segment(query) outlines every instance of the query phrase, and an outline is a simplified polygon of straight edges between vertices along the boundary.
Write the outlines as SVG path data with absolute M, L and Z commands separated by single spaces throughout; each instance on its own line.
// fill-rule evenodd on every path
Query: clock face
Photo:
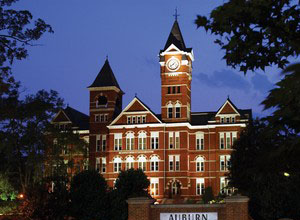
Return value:
M 167 63 L 167 65 L 168 69 L 172 71 L 176 71 L 180 66 L 179 60 L 177 59 L 171 58 Z

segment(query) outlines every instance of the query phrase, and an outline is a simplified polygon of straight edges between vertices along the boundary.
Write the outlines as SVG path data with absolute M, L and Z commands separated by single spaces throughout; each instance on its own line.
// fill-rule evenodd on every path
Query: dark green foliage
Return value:
M 148 197 L 150 196 L 147 191 L 148 187 L 149 187 L 150 183 L 147 177 L 141 169 L 133 170 L 135 169 L 130 169 L 125 171 L 121 171 L 116 181 L 115 188 L 109 195 L 111 207 L 110 218 L 108 218 L 112 220 L 116 220 L 120 219 L 123 220 L 127 220 L 128 216 L 128 206 L 126 200 L 131 197 Z
M 148 181 L 147 177 L 141 169 L 133 170 L 135 169 L 130 169 L 125 171 L 121 171 L 116 181 L 115 188 L 123 195 L 127 198 L 134 197 L 139 197 L 148 196 L 148 194 L 147 190 L 150 184 L 149 179 Z
M 204 27 L 206 31 L 209 31 L 220 38 L 215 41 L 225 52 L 224 58 L 229 66 L 234 68 L 239 67 L 239 69 L 245 73 L 249 70 L 252 71 L 259 69 L 264 70 L 266 66 L 276 65 L 280 68 L 284 68 L 289 62 L 288 57 L 297 57 L 300 53 L 300 8 L 298 1 L 286 0 L 277 1 L 249 0 L 230 0 L 212 11 L 209 18 L 198 15 L 196 21 L 197 27 Z
M 207 204 L 211 201 L 215 199 L 213 194 L 212 187 L 206 187 L 204 191 L 204 193 L 202 197 L 203 203 L 206 204 Z
M 16 177 L 20 185 L 18 187 L 22 188 L 22 192 L 26 192 L 28 187 L 32 184 L 41 181 L 43 174 L 44 157 L 48 146 L 48 141 L 46 136 L 46 132 L 51 120 L 54 115 L 62 105 L 62 101 L 58 96 L 57 92 L 53 91 L 47 92 L 43 90 L 34 95 L 27 96 L 24 101 L 17 99 L 15 107 L 8 112 L 7 113 L 7 120 L 3 121 L 0 130 L 0 153 L 1 157 L 0 166 L 0 170 L 5 170 L 14 177 Z
M 233 152 L 231 156 L 230 179 L 230 185 L 239 189 L 239 192 L 250 197 L 250 212 L 253 218 L 259 220 L 279 219 L 285 217 L 296 218 L 300 209 L 300 204 L 298 200 L 300 193 L 299 187 L 300 183 L 300 175 L 298 169 L 291 171 L 290 164 L 298 163 L 299 168 L 299 160 L 293 161 L 293 159 L 282 153 L 278 154 L 278 150 L 284 146 L 288 147 L 289 138 L 285 134 L 272 129 L 271 125 L 266 122 L 256 120 L 245 129 L 241 135 L 239 140 L 235 143 Z M 285 176 L 284 172 L 288 172 L 291 176 Z
M 272 89 L 269 94 L 267 98 L 262 103 L 266 109 L 275 109 L 275 110 L 272 116 L 267 119 L 277 128 L 281 130 L 286 128 L 293 129 L 291 131 L 296 134 L 300 132 L 300 71 L 300 63 L 291 65 L 283 71 L 285 75 L 284 79 L 280 81 L 276 84 L 277 88 Z
M 70 215 L 75 218 L 79 220 L 88 220 L 95 219 L 93 220 L 103 219 L 107 219 L 108 208 L 107 195 L 107 184 L 104 178 L 100 174 L 95 171 L 83 171 L 75 176 L 71 182 L 70 197 L 71 201 L 70 208 Z
M 67 180 L 63 177 L 55 177 L 50 179 L 49 178 L 44 180 L 40 183 L 35 184 L 28 192 L 25 198 L 25 200 L 19 208 L 19 211 L 22 215 L 22 219 L 27 220 L 35 220 L 46 219 L 61 220 L 65 219 L 68 213 L 69 198 L 69 194 L 66 187 Z M 52 190 L 51 183 L 54 183 L 53 192 Z

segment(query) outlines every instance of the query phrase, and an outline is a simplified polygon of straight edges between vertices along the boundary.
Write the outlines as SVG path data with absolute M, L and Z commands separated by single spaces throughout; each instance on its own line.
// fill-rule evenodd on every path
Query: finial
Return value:
M 137 93 L 135 93 L 135 97 L 137 97 Z
M 227 99 L 229 99 L 229 95 L 228 94 Z
M 106 55 L 106 61 L 108 61 L 108 55 Z
M 177 21 L 178 17 L 179 16 L 180 16 L 177 11 L 177 6 L 175 9 L 175 14 L 173 16 L 175 17 L 175 21 Z

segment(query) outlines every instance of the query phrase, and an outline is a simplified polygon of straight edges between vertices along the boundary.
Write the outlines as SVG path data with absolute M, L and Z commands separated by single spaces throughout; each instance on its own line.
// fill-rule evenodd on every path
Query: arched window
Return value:
M 181 116 L 181 105 L 179 101 L 177 101 L 175 105 L 175 118 L 180 118 Z
M 173 118 L 173 106 L 171 102 L 169 102 L 169 104 L 167 106 L 167 112 L 168 118 Z
M 108 104 L 107 98 L 104 96 L 99 96 L 97 100 L 97 108 L 103 107 L 107 107 L 107 102 Z
M 196 171 L 199 172 L 203 172 L 204 170 L 204 158 L 201 156 L 200 156 L 196 158 Z
M 180 187 L 181 187 L 179 182 L 175 181 L 174 181 L 171 186 L 172 188 L 172 193 L 173 195 L 177 195 L 180 194 Z
M 134 134 L 133 132 L 129 132 L 128 134 L 127 132 L 126 139 L 126 150 L 133 150 L 134 148 Z
M 150 160 L 150 166 L 151 164 L 150 169 L 152 171 L 158 171 L 159 169 L 159 160 L 158 156 L 154 155 L 156 156 L 152 156 Z
M 121 165 L 122 161 L 121 158 L 117 157 L 116 158 L 115 157 L 113 161 L 114 165 L 114 172 L 116 172 L 116 173 L 121 171 Z
M 144 133 L 143 131 L 139 133 L 138 138 L 138 149 L 141 150 L 145 150 L 146 148 L 147 137 L 145 131 Z
M 126 168 L 127 170 L 133 168 L 134 168 L 134 158 L 132 156 L 128 156 L 126 159 Z
M 144 171 L 146 171 L 146 157 L 144 155 L 140 155 L 138 158 L 138 168 Z

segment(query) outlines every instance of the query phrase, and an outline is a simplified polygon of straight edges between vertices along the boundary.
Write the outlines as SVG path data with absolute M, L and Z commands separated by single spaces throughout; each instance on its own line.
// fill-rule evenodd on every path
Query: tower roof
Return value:
M 97 76 L 93 83 L 87 88 L 96 87 L 101 87 L 114 86 L 120 89 L 121 90 L 119 85 L 111 68 L 109 64 L 108 60 L 107 58 L 103 66 Z
M 184 40 L 181 33 L 177 20 L 176 19 L 173 25 L 167 41 L 165 45 L 164 50 L 165 50 L 172 44 L 173 44 L 181 50 L 185 50 L 187 49 L 185 45 Z

